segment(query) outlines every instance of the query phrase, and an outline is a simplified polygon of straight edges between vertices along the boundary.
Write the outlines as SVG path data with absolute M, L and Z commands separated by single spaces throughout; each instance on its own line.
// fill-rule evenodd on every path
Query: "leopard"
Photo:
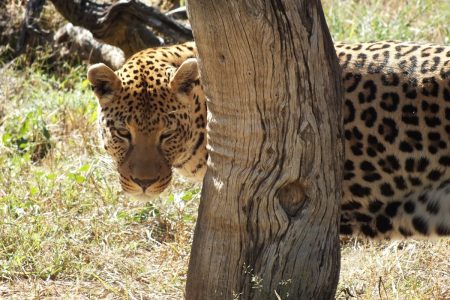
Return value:
M 359 43 L 337 42 L 334 46 L 340 67 L 344 93 L 343 102 L 344 155 L 340 229 L 341 235 L 360 236 L 370 239 L 423 238 L 450 236 L 450 104 L 450 47 L 427 43 L 378 41 Z M 175 172 L 193 181 L 201 181 L 207 168 L 207 103 L 199 72 L 195 42 L 188 42 L 183 44 L 147 49 L 135 54 L 116 72 L 103 64 L 91 65 L 87 75 L 99 104 L 100 131 L 106 151 L 116 163 L 122 189 L 134 197 L 151 199 L 161 194 L 169 185 Z

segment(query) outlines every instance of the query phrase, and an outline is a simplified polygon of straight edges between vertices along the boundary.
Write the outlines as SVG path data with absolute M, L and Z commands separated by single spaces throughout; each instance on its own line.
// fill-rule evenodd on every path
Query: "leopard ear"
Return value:
M 121 87 L 121 83 L 120 78 L 114 73 L 115 72 L 103 63 L 99 63 L 93 65 L 88 68 L 87 78 L 90 82 L 93 88 L 93 90 L 99 101 L 100 105 L 103 105 L 111 101 L 114 95 Z
M 175 72 L 170 81 L 169 86 L 171 90 L 178 94 L 188 94 L 193 88 L 195 83 L 199 78 L 199 73 L 198 68 L 197 59 L 193 58 L 189 58 L 181 64 L 179 68 Z

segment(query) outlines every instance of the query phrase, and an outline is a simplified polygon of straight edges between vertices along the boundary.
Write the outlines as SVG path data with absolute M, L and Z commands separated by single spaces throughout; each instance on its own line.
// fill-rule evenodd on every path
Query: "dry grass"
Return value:
M 10 297 L 18 299 L 73 296 L 91 298 L 102 298 L 110 296 L 114 298 L 165 298 L 176 295 L 181 295 L 184 284 L 189 247 L 198 203 L 199 188 L 184 184 L 180 179 L 164 197 L 153 203 L 138 203 L 121 195 L 116 176 L 103 152 L 97 145 L 95 126 L 96 106 L 85 80 L 79 79 L 71 90 L 65 90 L 66 83 L 48 77 L 37 70 L 21 72 L 3 68 L 0 72 L 0 82 L 4 83 L 0 92 L 0 105 L 5 115 L 0 121 L 0 134 L 2 141 L 0 148 L 0 254 L 0 298 Z M 32 154 L 47 144 L 49 149 L 45 157 Z M 84 71 L 78 70 L 75 77 L 82 78 Z M 47 136 L 43 135 L 44 127 L 48 132 Z
M 84 76 L 85 68 L 66 68 L 66 73 L 57 78 L 42 71 L 41 66 L 35 64 L 31 68 L 20 71 L 12 65 L 0 71 L 0 299 L 182 299 L 193 229 L 199 197 L 199 187 L 190 185 L 178 178 L 172 188 L 156 201 L 151 203 L 139 203 L 122 195 L 114 171 L 97 141 L 95 128 L 96 106 Z M 341 277 L 337 295 L 338 299 L 450 299 L 450 241 L 367 242 L 351 239 L 343 242 Z M 345 1 L 325 1 L 328 19 L 336 40 L 406 39 L 449 43 L 450 38 L 448 24 L 450 9 L 445 10 L 447 0 L 433 1 Z
M 450 299 L 450 262 L 449 258 L 450 240 L 432 241 L 406 241 L 376 242 L 358 241 L 353 239 L 342 244 L 341 276 L 337 295 L 337 299 Z

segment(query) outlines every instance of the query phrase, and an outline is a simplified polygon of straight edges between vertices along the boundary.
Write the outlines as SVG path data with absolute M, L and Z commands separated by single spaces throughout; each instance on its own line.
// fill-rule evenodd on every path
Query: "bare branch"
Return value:
M 27 4 L 26 9 L 25 16 L 21 26 L 20 35 L 18 40 L 16 44 L 15 50 L 16 56 L 20 54 L 25 50 L 25 46 L 28 42 L 30 36 L 35 36 L 38 40 L 48 38 L 48 33 L 43 31 L 40 27 L 37 21 L 39 18 L 45 4 L 45 0 L 30 0 Z
M 123 0 L 111 5 L 101 4 L 88 0 L 77 1 L 57 0 L 51 0 L 57 10 L 68 20 L 73 24 L 77 26 L 81 26 L 91 31 L 95 38 L 104 42 L 118 47 L 123 50 L 127 57 L 145 48 L 162 45 L 164 41 L 155 35 L 149 27 L 157 32 L 169 40 L 169 42 L 182 42 L 193 39 L 191 30 L 168 17 L 160 12 L 157 8 L 149 6 L 136 0 Z

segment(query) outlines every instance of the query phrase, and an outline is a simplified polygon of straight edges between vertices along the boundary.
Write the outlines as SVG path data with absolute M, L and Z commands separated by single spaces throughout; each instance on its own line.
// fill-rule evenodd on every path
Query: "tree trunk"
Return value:
M 343 158 L 342 121 L 341 112 L 342 98 L 340 72 L 337 59 L 319 0 L 241 1 L 237 0 L 223 1 L 198 0 L 189 2 L 188 10 L 200 58 L 200 72 L 208 99 L 208 138 L 210 157 L 204 183 L 189 267 L 186 294 L 187 299 L 333 299 L 338 281 L 340 261 L 338 230 Z
M 157 8 L 148 6 L 138 1 L 132 0 L 122 0 L 117 2 L 112 5 L 108 4 L 103 4 L 88 0 L 79 1 L 55 0 L 51 0 L 56 9 L 69 21 L 77 26 L 81 26 L 91 31 L 95 38 L 105 43 L 118 47 L 124 52 L 126 57 L 128 57 L 141 50 L 151 47 L 159 46 L 163 44 L 161 39 L 156 36 L 148 27 L 160 33 L 170 41 L 181 42 L 192 40 L 192 35 L 191 30 L 177 23 L 170 18 L 159 12 Z

